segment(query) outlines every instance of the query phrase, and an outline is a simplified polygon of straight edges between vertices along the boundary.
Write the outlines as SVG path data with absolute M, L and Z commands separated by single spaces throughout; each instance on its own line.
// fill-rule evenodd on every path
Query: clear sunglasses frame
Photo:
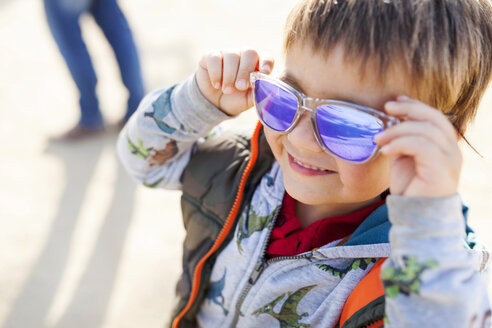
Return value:
M 319 107 L 323 105 L 334 105 L 344 107 L 370 115 L 380 120 L 383 126 L 382 131 L 401 122 L 399 118 L 393 117 L 382 112 L 371 108 L 344 101 L 329 99 L 324 99 L 309 97 L 294 88 L 288 84 L 280 80 L 259 72 L 252 72 L 250 75 L 250 82 L 253 89 L 253 97 L 259 118 L 262 123 L 274 131 L 280 134 L 289 134 L 297 124 L 303 113 L 307 111 L 310 115 L 313 131 L 316 139 L 321 148 L 327 153 L 349 163 L 362 164 L 374 159 L 379 154 L 380 148 L 378 144 L 371 155 L 366 159 L 362 161 L 354 161 L 345 159 L 331 152 L 324 144 L 319 133 L 316 117 L 316 113 Z M 255 92 L 255 81 L 266 81 L 277 86 L 295 96 L 297 100 L 297 110 L 293 120 L 289 127 L 284 131 L 280 131 L 270 128 L 268 124 L 264 122 L 256 105 Z

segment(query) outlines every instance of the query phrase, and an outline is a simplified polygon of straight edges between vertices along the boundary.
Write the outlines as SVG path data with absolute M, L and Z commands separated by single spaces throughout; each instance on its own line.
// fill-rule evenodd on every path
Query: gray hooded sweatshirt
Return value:
M 318 249 L 294 256 L 266 260 L 265 250 L 285 192 L 281 169 L 276 162 L 255 189 L 251 202 L 245 207 L 235 228 L 234 237 L 218 256 L 213 267 L 208 292 L 197 315 L 197 324 L 202 327 L 335 327 L 344 304 L 353 289 L 380 258 L 387 258 L 380 274 L 385 287 L 385 327 L 489 327 L 491 313 L 487 290 L 487 275 L 488 253 L 465 224 L 463 207 L 459 195 L 441 198 L 417 198 L 389 195 L 384 206 L 380 207 L 366 219 L 344 244 L 334 241 Z M 219 132 L 210 132 L 221 122 L 229 117 L 209 103 L 199 92 L 193 76 L 175 87 L 157 90 L 146 96 L 120 135 L 117 148 L 120 159 L 132 177 L 148 186 L 175 189 L 181 188 L 180 178 L 197 145 Z

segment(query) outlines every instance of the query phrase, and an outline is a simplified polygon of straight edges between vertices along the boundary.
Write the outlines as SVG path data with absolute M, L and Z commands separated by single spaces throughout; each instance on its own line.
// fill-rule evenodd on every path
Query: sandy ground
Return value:
M 76 89 L 48 31 L 41 0 L 0 0 L 0 326 L 9 328 L 46 327 L 160 327 L 166 321 L 172 301 L 174 284 L 179 272 L 183 230 L 179 217 L 179 193 L 174 191 L 152 190 L 138 186 L 130 180 L 117 161 L 114 148 L 116 134 L 108 134 L 98 139 L 72 144 L 51 143 L 48 137 L 62 133 L 76 123 L 78 113 Z M 148 91 L 181 80 L 192 73 L 201 54 L 213 48 L 251 46 L 268 51 L 280 58 L 281 33 L 283 21 L 294 0 L 248 0 L 241 3 L 223 0 L 156 1 L 148 0 L 135 1 L 123 0 L 121 4 L 128 17 L 140 49 Z M 460 189 L 463 197 L 471 208 L 470 219 L 472 225 L 492 245 L 492 145 L 490 134 L 492 119 L 492 91 L 488 91 L 476 124 L 469 130 L 469 140 L 488 158 L 482 159 L 464 146 L 465 162 Z M 112 52 L 93 20 L 88 17 L 83 20 L 83 28 L 99 79 L 98 90 L 104 115 L 109 122 L 115 122 L 123 114 L 126 97 Z M 255 118 L 249 113 L 230 125 L 251 125 Z

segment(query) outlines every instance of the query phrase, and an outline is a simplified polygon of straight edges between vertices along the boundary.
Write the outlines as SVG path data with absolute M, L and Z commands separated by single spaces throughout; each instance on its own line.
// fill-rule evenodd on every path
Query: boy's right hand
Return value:
M 235 51 L 225 50 L 213 51 L 203 56 L 199 62 L 199 67 L 196 73 L 196 80 L 200 91 L 205 98 L 214 105 L 225 113 L 231 116 L 237 115 L 253 106 L 253 101 L 252 90 L 250 82 L 250 73 L 256 71 L 266 74 L 270 74 L 273 68 L 274 60 L 270 57 L 264 56 L 260 56 L 256 50 L 249 49 Z

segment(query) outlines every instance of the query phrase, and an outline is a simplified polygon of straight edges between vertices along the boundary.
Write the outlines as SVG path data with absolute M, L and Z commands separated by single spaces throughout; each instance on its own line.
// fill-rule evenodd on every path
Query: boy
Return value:
M 178 303 L 171 326 L 177 327 L 374 327 L 487 327 L 490 315 L 484 272 L 489 254 L 475 242 L 462 217 L 466 213 L 456 192 L 462 159 L 456 142 L 475 113 L 479 100 L 491 78 L 492 10 L 487 0 L 339 1 L 302 0 L 288 18 L 285 42 L 286 67 L 279 79 L 270 77 L 274 60 L 260 57 L 256 51 L 217 51 L 204 56 L 195 75 L 180 85 L 148 94 L 119 137 L 118 149 L 121 159 L 133 177 L 149 186 L 183 189 L 182 206 L 186 235 L 183 254 L 183 274 L 177 286 Z M 220 122 L 255 105 L 261 121 L 251 137 L 230 133 L 206 135 Z

